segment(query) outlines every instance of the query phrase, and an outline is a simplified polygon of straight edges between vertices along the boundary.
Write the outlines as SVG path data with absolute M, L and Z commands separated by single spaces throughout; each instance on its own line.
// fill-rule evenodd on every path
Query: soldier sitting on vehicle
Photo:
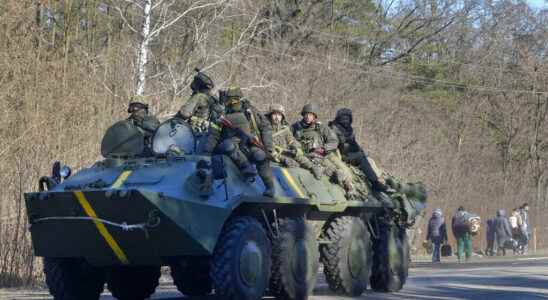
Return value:
M 272 156 L 272 160 L 281 164 L 286 167 L 291 166 L 299 166 L 310 171 L 316 179 L 320 179 L 322 175 L 322 170 L 320 166 L 312 162 L 309 158 L 305 156 L 300 143 L 295 139 L 285 118 L 285 110 L 283 106 L 279 104 L 275 104 L 270 107 L 268 114 L 265 115 L 270 121 L 272 128 L 272 133 L 274 149 Z
M 316 104 L 306 104 L 301 111 L 302 120 L 295 123 L 291 127 L 293 134 L 303 147 L 306 156 L 314 162 L 320 164 L 324 169 L 325 174 L 331 177 L 335 176 L 339 184 L 341 184 L 348 194 L 354 194 L 354 189 L 350 174 L 344 170 L 347 168 L 337 155 L 338 140 L 336 135 L 325 125 L 317 121 L 319 109 Z
M 134 101 L 129 104 L 127 112 L 131 115 L 127 119 L 134 125 L 143 133 L 145 146 L 145 152 L 152 152 L 152 137 L 154 133 L 158 127 L 160 123 L 158 119 L 154 116 L 149 114 L 149 106 L 141 102 Z
M 358 166 L 370 182 L 373 188 L 374 189 L 383 191 L 387 189 L 384 180 L 371 164 L 366 153 L 358 143 L 355 136 L 352 126 L 352 111 L 347 108 L 342 108 L 337 111 L 335 120 L 329 122 L 329 126 L 337 135 L 339 144 L 338 147 L 340 153 L 343 161 L 351 165 Z
M 209 122 L 215 120 L 218 115 L 222 114 L 224 109 L 217 99 L 211 94 L 211 90 L 215 87 L 212 79 L 198 69 L 196 69 L 196 73 L 191 84 L 192 95 L 186 103 L 182 105 L 176 116 L 177 117 L 182 119 L 189 123 L 195 134 L 200 135 L 206 132 L 209 126 Z
M 259 175 L 263 181 L 266 188 L 263 195 L 272 197 L 274 193 L 274 184 L 270 162 L 267 158 L 267 153 L 272 154 L 272 133 L 270 125 L 262 113 L 255 108 L 246 100 L 244 102 L 240 88 L 236 87 L 231 87 L 226 91 L 225 98 L 226 115 L 219 117 L 216 124 L 211 124 L 207 142 L 203 150 L 207 153 L 211 153 L 215 150 L 218 153 L 228 155 L 239 168 L 244 176 L 251 180 L 255 178 L 256 173 L 251 163 L 255 164 Z
M 152 138 L 156 131 L 159 125 L 159 121 L 153 116 L 149 114 L 148 105 L 141 102 L 137 102 L 133 98 L 128 107 L 127 112 L 131 115 L 126 119 L 118 121 L 109 127 L 105 133 L 101 142 L 101 154 L 106 158 L 111 158 L 116 159 L 120 158 L 141 157 L 153 156 L 152 143 Z

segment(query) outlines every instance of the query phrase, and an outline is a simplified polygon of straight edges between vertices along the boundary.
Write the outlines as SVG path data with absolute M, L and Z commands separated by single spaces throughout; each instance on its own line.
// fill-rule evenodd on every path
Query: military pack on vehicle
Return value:
M 255 300 L 269 294 L 285 299 L 307 299 L 313 292 L 321 262 L 329 288 L 340 295 L 359 296 L 368 286 L 375 291 L 396 291 L 402 288 L 407 278 L 410 258 L 406 231 L 424 207 L 426 196 L 422 183 L 404 183 L 394 177 L 386 176 L 387 191 L 379 192 L 372 190 L 363 174 L 353 167 L 356 196 L 347 199 L 345 190 L 324 176 L 317 180 L 308 170 L 297 167 L 285 168 L 273 163 L 274 197 L 263 196 L 265 188 L 259 175 L 251 185 L 227 155 L 202 155 L 197 151 L 202 140 L 194 137 L 191 126 L 177 118 L 172 118 L 162 123 L 151 138 L 151 152 L 144 149 L 145 134 L 126 120 L 114 124 L 107 132 L 102 143 L 101 151 L 105 159 L 72 175 L 56 163 L 52 175 L 40 178 L 40 192 L 25 193 L 29 225 L 36 256 L 43 256 L 46 282 L 54 299 L 98 299 L 106 283 L 113 296 L 119 299 L 144 299 L 152 295 L 158 285 L 162 266 L 169 266 L 174 283 L 182 294 L 193 296 L 216 294 L 220 299 L 239 300 Z

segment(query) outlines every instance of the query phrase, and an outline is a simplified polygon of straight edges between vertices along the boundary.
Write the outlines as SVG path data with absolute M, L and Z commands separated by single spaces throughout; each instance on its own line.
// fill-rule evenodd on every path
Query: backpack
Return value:
M 466 232 L 468 232 L 474 235 L 478 233 L 480 229 L 481 225 L 481 220 L 479 216 L 465 211 L 458 211 L 454 218 L 454 227 Z
M 454 221 L 453 225 L 455 228 L 462 229 L 467 229 L 468 225 L 467 224 L 466 212 L 462 211 L 460 211 L 456 213 L 454 217 Z
M 450 245 L 448 244 L 444 244 L 443 246 L 442 244 L 440 251 L 441 249 L 441 256 L 444 257 L 452 256 L 452 249 Z

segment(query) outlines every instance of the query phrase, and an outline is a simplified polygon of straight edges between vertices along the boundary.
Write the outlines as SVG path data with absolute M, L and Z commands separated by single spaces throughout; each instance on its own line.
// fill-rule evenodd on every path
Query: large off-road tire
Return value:
M 180 261 L 170 264 L 171 275 L 174 283 L 179 291 L 185 295 L 190 296 L 204 296 L 210 294 L 212 291 L 212 282 L 209 275 L 210 263 L 209 259 L 197 257 L 192 259 L 192 261 L 188 259 L 184 261 Z
M 370 283 L 373 290 L 381 292 L 395 292 L 400 290 L 405 283 L 408 276 L 409 262 L 409 246 L 407 236 L 405 230 L 394 225 L 390 226 L 386 225 L 380 227 L 378 239 L 374 240 L 373 249 L 374 252 L 372 273 Z
M 159 283 L 159 279 L 161 274 L 159 266 L 142 266 L 140 267 L 120 267 L 111 269 L 107 274 L 107 282 L 108 288 L 114 297 L 120 300 L 141 300 L 150 297 L 154 292 Z
M 271 244 L 266 232 L 260 223 L 254 217 L 236 217 L 226 223 L 215 248 L 211 265 L 210 274 L 215 292 L 219 299 L 228 300 L 257 300 L 262 298 L 268 284 L 271 265 Z
M 100 295 L 104 288 L 105 279 L 103 271 L 90 265 L 82 259 L 54 258 L 45 257 L 44 260 L 44 271 L 47 285 L 51 294 L 55 300 L 95 300 L 99 299 Z
M 371 267 L 372 249 L 370 234 L 362 219 L 350 216 L 342 216 L 333 219 L 327 225 L 324 232 L 324 236 L 330 243 L 321 245 L 321 260 L 324 266 L 324 272 L 328 285 L 332 291 L 355 297 L 361 295 L 367 287 L 367 283 L 369 279 Z
M 279 219 L 279 235 L 273 238 L 273 264 L 270 285 L 270 292 L 281 299 L 300 300 L 306 300 L 312 293 L 316 282 L 319 265 L 319 258 L 318 243 L 314 231 L 314 227 L 303 219 Z

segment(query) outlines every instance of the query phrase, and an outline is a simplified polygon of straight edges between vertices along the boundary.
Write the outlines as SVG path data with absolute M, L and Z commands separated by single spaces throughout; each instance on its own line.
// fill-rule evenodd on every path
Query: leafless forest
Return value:
M 142 95 L 161 119 L 173 114 L 190 94 L 189 86 L 195 66 L 201 67 L 215 79 L 218 88 L 236 83 L 263 110 L 273 103 L 285 104 L 291 120 L 296 119 L 303 103 L 318 102 L 322 110 L 321 118 L 326 121 L 333 117 L 336 109 L 345 106 L 353 109 L 360 141 L 374 159 L 391 174 L 427 184 L 429 193 L 428 216 L 433 208 L 441 207 L 448 216 L 460 205 L 480 214 L 485 221 L 499 208 L 511 209 L 524 202 L 529 202 L 539 248 L 548 246 L 548 177 L 548 11 L 530 9 L 523 0 L 274 0 L 0 0 L 0 184 L 4 187 L 0 197 L 0 287 L 34 283 L 40 276 L 40 261 L 33 257 L 22 196 L 23 192 L 36 190 L 39 176 L 49 174 L 52 162 L 58 159 L 77 170 L 100 159 L 99 148 L 102 135 L 110 124 L 127 116 L 126 107 L 131 96 Z M 415 239 L 416 247 L 423 237 Z

